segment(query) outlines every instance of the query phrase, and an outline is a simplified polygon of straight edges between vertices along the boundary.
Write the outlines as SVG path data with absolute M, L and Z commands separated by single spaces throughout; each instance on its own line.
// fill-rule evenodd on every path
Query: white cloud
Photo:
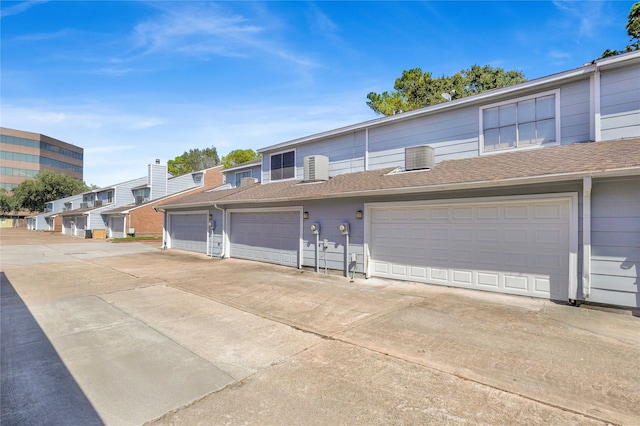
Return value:
M 33 1 L 28 1 L 20 3 L 6 8 L 0 11 L 0 18 L 3 18 L 9 16 L 18 14 L 23 12 L 31 8 L 40 4 L 46 3 L 49 0 L 31 0 Z

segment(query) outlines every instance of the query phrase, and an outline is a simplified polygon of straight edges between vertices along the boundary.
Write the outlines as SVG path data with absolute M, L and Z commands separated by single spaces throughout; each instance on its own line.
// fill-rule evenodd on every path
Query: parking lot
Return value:
M 175 424 L 347 425 L 358 424 L 580 424 L 640 424 L 640 318 L 633 315 L 559 304 L 542 300 L 395 281 L 354 279 L 235 259 L 212 259 L 198 254 L 160 249 L 160 243 L 113 243 L 17 229 L 1 229 L 2 274 L 1 319 L 2 424 L 106 424 L 110 425 Z

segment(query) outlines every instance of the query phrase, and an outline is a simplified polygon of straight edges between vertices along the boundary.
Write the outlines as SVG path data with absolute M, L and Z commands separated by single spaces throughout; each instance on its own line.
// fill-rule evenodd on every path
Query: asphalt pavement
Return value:
M 159 243 L 114 243 L 18 229 L 4 229 L 0 231 L 1 293 L 0 297 L 1 425 L 257 424 L 261 425 L 448 424 L 640 425 L 640 319 L 628 313 L 567 306 L 543 300 L 388 280 L 349 278 L 235 259 L 212 259 L 200 254 L 160 249 Z

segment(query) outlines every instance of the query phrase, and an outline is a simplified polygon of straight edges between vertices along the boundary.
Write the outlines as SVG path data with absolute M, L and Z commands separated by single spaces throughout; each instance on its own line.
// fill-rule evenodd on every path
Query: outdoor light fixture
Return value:
M 304 213 L 303 211 L 303 219 L 309 219 L 309 213 L 305 211 Z
M 359 209 L 356 213 L 356 219 L 362 219 L 363 217 L 363 212 L 360 210 Z

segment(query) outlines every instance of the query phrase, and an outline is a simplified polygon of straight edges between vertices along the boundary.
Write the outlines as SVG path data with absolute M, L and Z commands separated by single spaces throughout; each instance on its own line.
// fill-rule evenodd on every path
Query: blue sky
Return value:
M 146 175 L 146 165 L 159 158 L 163 163 L 192 148 L 216 147 L 221 156 L 234 149 L 259 148 L 377 117 L 366 105 L 366 93 L 393 90 L 393 82 L 406 69 L 419 67 L 436 75 L 451 74 L 477 63 L 521 70 L 529 80 L 578 67 L 598 57 L 606 48 L 621 49 L 629 43 L 625 27 L 633 1 L 421 2 L 219 2 L 37 1 L 19 2 L 1 1 L 1 126 L 44 134 L 85 148 L 85 182 L 103 186 Z

